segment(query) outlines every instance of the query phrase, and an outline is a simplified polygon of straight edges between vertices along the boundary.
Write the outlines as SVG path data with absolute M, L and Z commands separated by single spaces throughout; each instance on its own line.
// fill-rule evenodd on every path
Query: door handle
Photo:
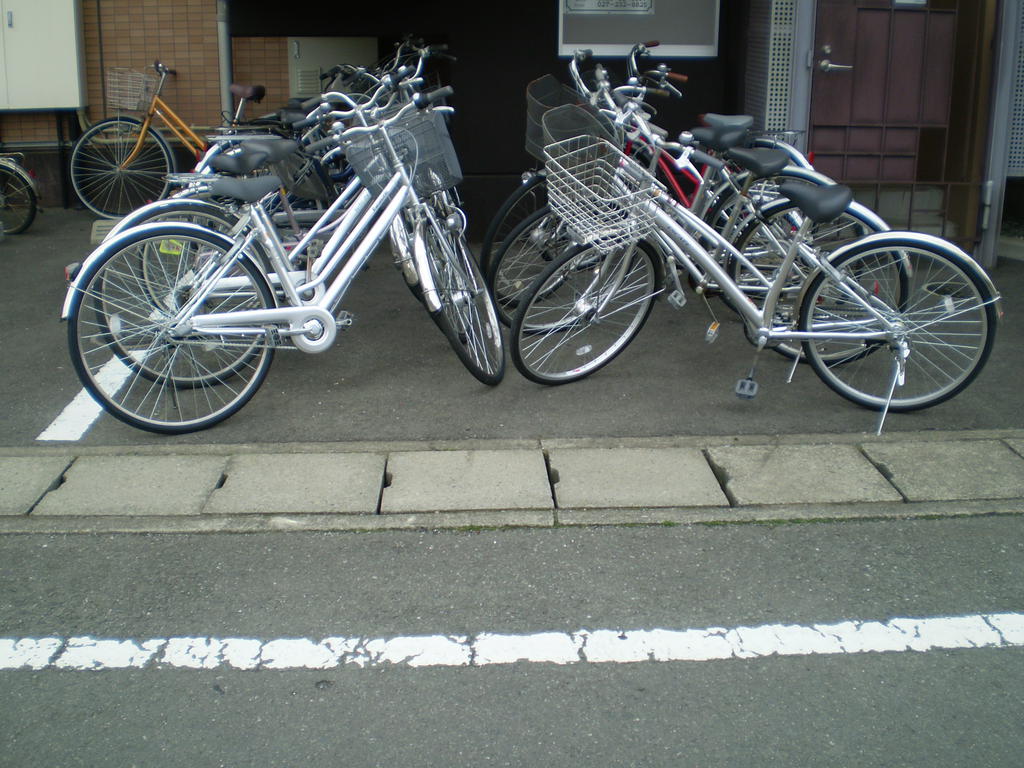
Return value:
M 819 69 L 823 72 L 848 71 L 853 69 L 853 65 L 845 65 L 835 64 L 827 59 L 822 59 L 819 64 Z

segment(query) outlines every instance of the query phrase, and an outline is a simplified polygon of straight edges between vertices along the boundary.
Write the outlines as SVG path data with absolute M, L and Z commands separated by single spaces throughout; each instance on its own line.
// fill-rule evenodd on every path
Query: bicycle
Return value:
M 0 234 L 18 234 L 24 232 L 33 222 L 38 210 L 38 195 L 35 182 L 31 175 L 22 165 L 23 157 L 20 153 L 2 153 L 0 157 Z
M 188 126 L 159 95 L 168 77 L 177 73 L 157 60 L 153 66 L 157 75 L 118 68 L 108 71 L 106 77 L 106 99 L 108 108 L 119 111 L 117 115 L 100 121 L 88 128 L 76 142 L 71 154 L 70 173 L 73 188 L 85 206 L 100 217 L 117 218 L 146 203 L 166 196 L 169 186 L 166 176 L 177 169 L 175 155 L 169 143 L 152 124 L 158 118 L 197 160 L 207 151 L 207 143 Z M 120 114 L 121 110 L 141 112 L 141 118 Z
M 340 306 L 353 281 L 381 241 L 397 228 L 408 241 L 411 262 L 403 272 L 417 281 L 422 301 L 463 363 L 480 382 L 496 385 L 505 373 L 504 346 L 496 315 L 464 237 L 465 219 L 447 191 L 461 177 L 442 115 L 451 108 L 431 105 L 451 93 L 451 88 L 420 95 L 387 116 L 373 111 L 392 87 L 386 82 L 362 105 L 340 93 L 325 94 L 325 104 L 308 119 L 366 122 L 331 134 L 324 141 L 343 142 L 357 176 L 296 247 L 287 253 L 268 212 L 259 204 L 279 183 L 275 177 L 212 180 L 213 193 L 237 198 L 245 223 L 231 236 L 188 223 L 158 222 L 131 228 L 98 248 L 82 266 L 67 293 L 64 309 L 73 364 L 86 389 L 113 416 L 135 427 L 161 433 L 182 433 L 210 427 L 237 412 L 261 386 L 277 348 L 288 347 L 314 354 L 328 349 L 353 319 Z M 295 259 L 328 224 L 335 227 L 323 250 L 304 271 L 294 268 Z M 261 244 L 270 269 L 263 267 L 252 246 Z M 347 102 L 349 110 L 332 110 L 327 102 Z
M 829 221 L 848 207 L 853 193 L 840 185 L 817 187 L 787 181 L 779 190 L 801 213 L 796 231 L 782 240 L 765 227 L 764 234 L 781 258 L 773 272 L 767 275 L 711 226 L 673 199 L 644 168 L 609 144 L 582 137 L 549 146 L 548 192 L 580 246 L 552 262 L 531 286 L 512 324 L 511 351 L 515 366 L 530 380 L 547 384 L 567 383 L 594 373 L 621 353 L 642 328 L 656 296 L 669 289 L 680 290 L 676 266 L 698 276 L 709 275 L 734 305 L 757 347 L 749 374 L 737 382 L 736 394 L 746 399 L 757 395 L 757 354 L 772 343 L 799 343 L 814 372 L 840 396 L 880 413 L 877 429 L 880 433 L 887 414 L 930 407 L 957 395 L 978 375 L 990 355 L 999 317 L 999 295 L 988 276 L 968 255 L 949 242 L 921 233 L 891 231 L 869 234 L 826 254 L 807 243 L 813 225 Z M 702 242 L 710 242 L 755 275 L 767 288 L 762 304 L 756 304 Z M 782 321 L 774 311 L 798 263 L 804 270 L 795 317 Z M 662 145 L 682 152 L 679 145 Z

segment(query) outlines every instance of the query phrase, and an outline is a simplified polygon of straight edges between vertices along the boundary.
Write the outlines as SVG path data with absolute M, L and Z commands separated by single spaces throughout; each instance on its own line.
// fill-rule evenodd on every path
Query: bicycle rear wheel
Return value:
M 816 339 L 804 341 L 804 352 L 813 369 L 826 384 L 843 397 L 870 409 L 883 410 L 890 396 L 901 354 L 905 354 L 904 384 L 894 387 L 889 411 L 910 411 L 936 405 L 958 394 L 978 375 L 991 353 L 997 322 L 995 298 L 978 267 L 948 244 L 929 243 L 920 236 L 876 238 L 839 256 L 833 265 L 856 286 L 861 297 L 868 300 L 874 312 L 868 311 L 826 273 L 818 273 L 809 283 L 800 308 L 800 330 L 854 334 L 853 338 Z M 882 332 L 886 325 L 882 318 L 894 327 L 888 340 L 855 338 L 857 333 Z
M 484 235 L 480 253 L 481 272 L 489 278 L 492 270 L 492 260 L 516 226 L 526 217 L 547 204 L 546 176 L 542 173 L 534 172 L 529 174 L 503 203 L 493 217 Z
M 19 166 L 0 161 L 0 223 L 5 234 L 18 234 L 25 231 L 34 219 L 37 212 L 38 200 L 31 177 Z
M 76 143 L 71 156 L 70 174 L 74 189 L 85 206 L 99 216 L 116 219 L 147 203 L 165 197 L 168 188 L 167 175 L 175 170 L 174 156 L 165 139 L 155 130 L 148 130 L 139 152 L 128 162 L 139 140 L 143 123 L 131 117 L 115 117 L 100 122 L 88 129 Z
M 591 247 L 576 248 L 557 259 L 544 270 L 524 296 L 511 328 L 511 356 L 517 368 L 530 380 L 544 384 L 563 384 L 586 377 L 609 363 L 624 350 L 644 325 L 662 285 L 661 267 L 653 249 L 646 243 L 640 242 L 609 253 L 603 253 Z
M 69 311 L 69 347 L 75 369 L 87 390 L 111 415 L 134 427 L 160 433 L 182 433 L 208 428 L 238 411 L 263 383 L 274 353 L 262 335 L 173 334 L 175 313 L 194 295 L 207 287 L 217 264 L 223 264 L 231 242 L 222 236 L 185 225 L 167 224 L 113 241 L 104 257 L 90 265 L 80 281 Z M 264 277 L 248 258 L 232 261 L 195 312 L 218 313 L 274 307 L 274 295 Z
M 569 248 L 573 247 L 573 243 L 565 234 L 560 221 L 546 205 L 525 218 L 511 233 L 495 254 L 488 277 L 488 287 L 493 297 L 498 315 L 503 324 L 510 325 L 523 295 L 548 265 Z
M 455 233 L 441 225 L 436 227 L 428 223 L 426 230 L 428 261 L 442 308 L 432 316 L 443 332 L 460 361 L 480 382 L 494 386 L 502 380 L 505 370 L 504 342 L 499 321 L 479 267 L 469 250 L 463 234 Z

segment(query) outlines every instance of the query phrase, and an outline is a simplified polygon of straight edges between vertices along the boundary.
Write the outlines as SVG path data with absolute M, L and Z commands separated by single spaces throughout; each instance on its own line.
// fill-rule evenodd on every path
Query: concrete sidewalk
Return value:
M 78 446 L 0 449 L 0 533 L 141 532 L 233 532 L 629 524 L 702 523 L 1013 513 L 1024 513 L 1024 431 L 1018 430 L 901 433 L 879 437 L 862 434 L 599 440 L 501 441 L 450 443 L 252 445 L 175 447 L 87 448 Z

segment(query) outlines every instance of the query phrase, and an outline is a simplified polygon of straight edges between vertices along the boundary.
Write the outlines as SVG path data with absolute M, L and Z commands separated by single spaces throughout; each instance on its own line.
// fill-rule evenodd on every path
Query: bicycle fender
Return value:
M 1001 296 L 990 277 L 974 258 L 953 243 L 933 235 L 915 232 L 889 230 L 868 235 L 845 245 L 830 254 L 828 261 L 834 264 L 853 251 L 862 248 L 885 247 L 891 245 L 895 251 L 909 242 L 938 251 L 954 260 L 958 261 L 986 286 L 996 299 L 995 306 L 998 318 L 1003 316 Z M 808 285 L 821 270 L 810 273 L 802 286 L 797 306 L 801 304 Z
M 38 189 L 35 180 L 27 170 L 15 160 L 3 157 L 0 157 L 0 166 L 4 167 L 17 176 L 30 187 L 33 192 L 38 196 Z
M 189 197 L 174 197 L 154 201 L 133 211 L 117 222 L 104 238 L 104 242 L 111 240 L 128 229 L 137 226 L 136 222 L 145 220 L 155 213 L 166 211 L 172 211 L 178 207 L 188 208 L 190 213 L 202 213 L 208 211 L 213 215 L 223 212 L 224 207 L 199 198 Z
M 103 242 L 85 258 L 77 274 L 68 287 L 62 307 L 60 319 L 67 320 L 75 297 L 80 293 L 80 286 L 107 257 L 134 241 L 143 239 L 153 234 L 160 233 L 167 236 L 203 234 L 216 240 L 223 246 L 229 249 L 235 244 L 234 240 L 225 235 L 198 225 L 184 222 L 153 222 L 128 229 L 112 239 Z

